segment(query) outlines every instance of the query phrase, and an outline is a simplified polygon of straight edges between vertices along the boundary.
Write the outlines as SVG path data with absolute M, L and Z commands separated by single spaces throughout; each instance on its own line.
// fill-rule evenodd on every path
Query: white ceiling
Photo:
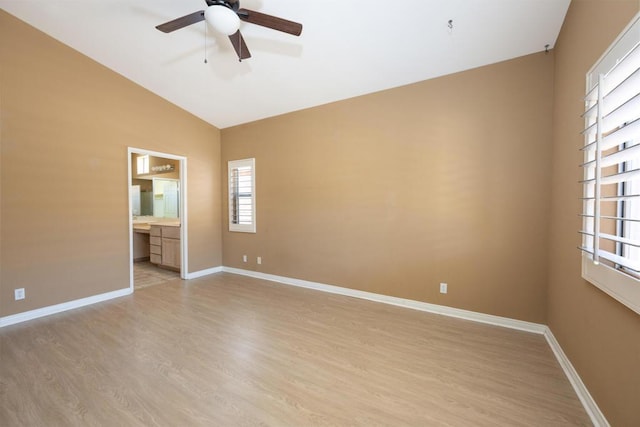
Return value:
M 156 25 L 205 8 L 204 0 L 0 0 L 0 7 L 44 32 L 217 127 L 222 128 L 440 76 L 542 51 L 547 44 L 553 48 L 571 0 L 241 0 L 241 7 L 303 23 L 302 35 L 297 37 L 243 22 L 240 28 L 253 57 L 240 63 L 227 37 L 208 32 L 205 63 L 205 22 L 199 23 L 168 34 L 155 30 Z M 453 29 L 448 28 L 448 20 L 453 20 Z

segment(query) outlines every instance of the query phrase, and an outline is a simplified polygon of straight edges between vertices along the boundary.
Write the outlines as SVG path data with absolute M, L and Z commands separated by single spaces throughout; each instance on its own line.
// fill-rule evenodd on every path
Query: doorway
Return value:
M 185 279 L 188 270 L 187 235 L 187 210 L 186 195 L 187 185 L 186 176 L 187 158 L 183 156 L 129 147 L 128 152 L 129 235 L 130 287 L 132 291 L 179 278 Z

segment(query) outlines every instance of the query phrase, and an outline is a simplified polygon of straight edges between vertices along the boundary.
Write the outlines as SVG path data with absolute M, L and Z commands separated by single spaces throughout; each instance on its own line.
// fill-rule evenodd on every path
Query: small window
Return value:
M 229 230 L 241 232 L 256 232 L 256 215 L 255 192 L 255 159 L 249 159 L 228 161 L 229 208 Z
M 585 141 L 582 149 L 584 153 L 583 206 L 582 273 L 584 278 L 633 310 L 640 314 L 640 13 L 587 74 L 587 82 L 585 102 Z
M 148 174 L 149 172 L 149 156 L 147 155 L 142 155 L 137 157 L 137 174 Z

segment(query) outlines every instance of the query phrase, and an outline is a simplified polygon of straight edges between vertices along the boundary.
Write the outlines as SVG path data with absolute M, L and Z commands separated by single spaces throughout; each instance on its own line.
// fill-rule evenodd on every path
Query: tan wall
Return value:
M 556 46 L 556 53 L 553 146 L 553 165 L 550 254 L 550 272 L 548 322 L 554 334 L 612 426 L 640 426 L 640 317 L 580 278 L 580 253 L 576 248 L 580 243 L 579 231 L 581 223 L 579 218 L 581 189 L 578 182 L 582 178 L 580 169 L 576 166 L 582 162 L 582 156 L 578 150 L 583 142 L 581 135 L 585 74 L 640 8 L 639 1 L 585 1 L 573 0 Z
M 127 155 L 128 146 L 180 155 L 188 157 L 189 272 L 221 265 L 220 194 L 220 131 L 0 10 L 0 30 L 1 162 L 0 317 L 123 288 L 129 286 L 129 257 Z M 26 300 L 14 302 L 13 289 L 26 287 Z
M 553 54 L 537 54 L 483 68 L 222 130 L 222 161 L 256 157 L 257 184 L 257 234 L 228 233 L 225 195 L 223 246 L 223 265 L 248 269 L 537 322 L 545 321 L 551 124 Z M 438 294 L 440 281 L 449 283 L 448 295 Z M 248 254 L 250 263 L 242 263 L 242 254 Z M 256 265 L 256 256 L 263 257 L 263 265 Z

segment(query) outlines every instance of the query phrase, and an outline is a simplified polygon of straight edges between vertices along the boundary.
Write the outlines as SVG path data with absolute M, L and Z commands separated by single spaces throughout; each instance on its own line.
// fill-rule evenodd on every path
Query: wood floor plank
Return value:
M 133 263 L 134 277 L 134 288 L 137 290 L 147 287 L 165 283 L 179 278 L 180 274 L 179 272 L 162 268 L 155 265 L 147 261 L 142 261 Z
M 0 329 L 0 426 L 79 426 L 102 425 L 153 426 L 432 426 L 547 426 L 592 424 L 542 336 L 331 294 L 224 273 L 187 281 L 176 280 L 139 290 L 131 296 Z

